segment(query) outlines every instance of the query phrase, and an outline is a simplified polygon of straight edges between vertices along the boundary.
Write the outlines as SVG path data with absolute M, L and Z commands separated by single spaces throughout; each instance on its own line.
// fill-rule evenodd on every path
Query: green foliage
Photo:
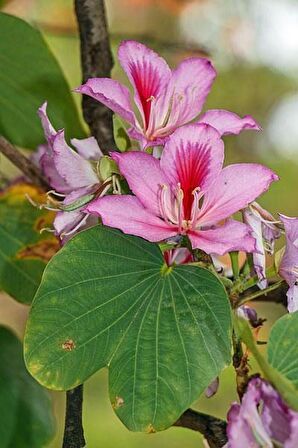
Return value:
M 124 152 L 131 148 L 131 142 L 124 125 L 122 121 L 117 115 L 113 115 L 113 127 L 114 139 L 118 148 L 121 152 Z
M 96 371 L 105 366 L 109 366 L 109 385 L 111 402 L 117 414 L 130 430 L 152 432 L 166 429 L 181 415 L 230 361 L 231 353 L 231 312 L 229 302 L 221 282 L 209 270 L 189 265 L 170 267 L 165 265 L 159 247 L 140 238 L 126 235 L 116 230 L 101 225 L 77 234 L 48 264 L 30 313 L 25 340 L 25 358 L 28 369 L 41 384 L 53 389 L 68 389 L 80 384 Z
M 25 184 L 18 184 L 11 187 L 0 195 L 0 289 L 5 291 L 17 300 L 24 303 L 30 303 L 34 296 L 39 285 L 43 271 L 47 262 L 50 257 L 57 249 L 58 243 L 56 239 L 48 234 L 40 235 L 39 230 L 43 227 L 48 227 L 53 219 L 53 213 L 45 211 L 41 211 L 31 205 L 25 196 L 26 192 L 31 198 L 44 203 L 45 199 L 35 188 Z
M 298 388 L 298 346 L 297 342 L 298 328 L 298 310 L 297 312 L 288 314 L 279 319 L 274 325 L 271 330 L 268 345 L 268 360 L 272 366 L 287 378 Z
M 28 374 L 23 361 L 22 346 L 18 339 L 6 328 L 0 326 L 0 411 L 1 415 L 0 428 L 0 448 L 41 448 L 47 444 L 54 434 L 54 424 L 51 412 L 51 404 L 47 392 Z
M 239 319 L 235 319 L 235 328 L 238 334 L 241 339 L 246 345 L 254 357 L 263 373 L 264 377 L 269 381 L 293 410 L 298 411 L 298 391 L 282 372 L 276 369 L 274 365 L 271 362 L 269 356 L 269 361 L 266 360 L 264 356 L 260 352 L 256 344 L 250 328 L 248 322 L 241 318 L 237 318 Z M 271 334 L 270 337 L 271 340 Z
M 0 132 L 13 143 L 22 147 L 35 149 L 37 145 L 44 141 L 42 129 L 37 114 L 37 109 L 47 99 L 49 106 L 49 113 L 58 128 L 65 127 L 70 136 L 82 137 L 84 134 L 70 90 L 63 73 L 55 58 L 44 41 L 40 32 L 22 20 L 4 13 L 0 13 L 0 50 L 1 72 L 0 95 Z

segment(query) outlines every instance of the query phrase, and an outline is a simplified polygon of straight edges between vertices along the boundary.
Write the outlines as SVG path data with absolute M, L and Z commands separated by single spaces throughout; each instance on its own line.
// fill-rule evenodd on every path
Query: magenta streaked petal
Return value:
M 226 253 L 231 251 L 242 250 L 246 252 L 253 252 L 255 249 L 255 240 L 251 235 L 251 229 L 246 225 L 237 221 L 229 220 L 224 224 L 212 229 L 206 230 L 190 231 L 189 235 L 193 248 L 197 248 L 202 250 L 209 254 L 223 255 Z
M 161 169 L 159 160 L 144 152 L 132 151 L 125 153 L 111 153 L 112 158 L 117 162 L 121 173 L 126 179 L 132 192 L 134 193 L 145 207 L 157 215 L 160 215 L 160 212 L 158 200 L 161 185 L 168 184 L 168 179 Z
M 210 90 L 213 82 L 216 76 L 216 72 L 209 60 L 204 58 L 190 58 L 182 61 L 177 68 L 173 70 L 171 80 L 167 90 L 171 97 L 171 104 L 170 115 L 163 132 L 167 131 L 171 132 L 176 128 L 193 120 L 200 112 Z
M 260 164 L 244 163 L 227 166 L 224 168 L 216 180 L 208 190 L 205 195 L 203 205 L 198 218 L 199 225 L 212 225 L 228 217 L 247 206 L 268 189 L 271 183 L 278 180 L 278 176 L 270 169 Z
M 129 123 L 133 125 L 135 124 L 135 116 L 131 106 L 129 89 L 117 81 L 107 78 L 89 78 L 86 83 L 75 89 L 76 92 L 88 95 L 100 102 L 118 114 Z
M 87 137 L 89 138 L 82 139 L 78 139 L 74 138 L 70 140 L 72 144 L 76 149 L 79 155 L 83 157 L 84 159 L 98 161 L 103 155 L 95 138 L 93 137 Z
M 128 77 L 135 90 L 135 102 L 141 113 L 145 129 L 148 126 L 150 117 L 151 103 L 151 98 L 157 98 L 164 90 L 170 80 L 171 75 L 171 71 L 165 60 L 152 50 L 139 42 L 128 40 L 121 43 L 118 50 L 118 57 L 121 65 Z
M 136 197 L 128 195 L 120 196 L 122 195 L 110 195 L 96 200 L 89 204 L 86 210 L 90 213 L 101 217 L 103 224 L 108 226 L 117 228 L 126 233 L 138 236 L 153 242 L 161 241 L 170 237 L 174 236 L 178 233 L 176 227 L 167 225 L 167 224 L 148 210 L 144 208 L 141 202 Z
M 92 185 L 98 183 L 98 178 L 93 169 L 90 163 L 69 147 L 66 142 L 64 136 L 64 130 L 58 132 L 53 141 L 53 159 L 57 170 L 59 174 L 69 187 L 76 189 Z
M 236 114 L 232 112 L 224 110 L 215 110 L 209 110 L 200 116 L 198 123 L 204 123 L 208 124 L 212 126 L 222 135 L 234 134 L 237 135 L 244 130 L 261 130 L 261 128 L 257 122 L 249 115 L 247 115 L 242 118 Z

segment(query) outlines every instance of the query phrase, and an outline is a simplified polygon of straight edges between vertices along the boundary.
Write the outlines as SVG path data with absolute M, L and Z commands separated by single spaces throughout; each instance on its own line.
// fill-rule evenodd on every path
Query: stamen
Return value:
M 50 197 L 51 193 L 52 194 L 59 197 L 64 198 L 67 196 L 64 194 L 59 193 L 54 190 L 50 190 L 46 193 L 47 197 Z
M 81 226 L 85 224 L 87 220 L 89 215 L 87 214 L 86 214 L 73 229 L 68 232 L 65 232 L 61 233 L 60 237 L 68 236 L 76 232 Z
M 198 214 L 200 210 L 200 200 L 203 196 L 204 193 L 202 192 L 200 187 L 196 187 L 192 192 L 192 194 L 194 197 L 192 206 L 190 223 L 194 226 L 197 220 Z
M 155 98 L 153 95 L 151 96 L 150 97 L 146 99 L 146 102 L 154 101 L 155 99 Z
M 55 230 L 51 228 L 45 227 L 43 228 L 41 228 L 39 232 L 41 234 L 44 232 L 55 233 Z

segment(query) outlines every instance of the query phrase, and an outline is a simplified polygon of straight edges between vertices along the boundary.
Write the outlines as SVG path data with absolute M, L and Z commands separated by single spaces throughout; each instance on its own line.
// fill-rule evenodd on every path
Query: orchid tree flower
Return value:
M 196 119 L 202 108 L 216 75 L 215 70 L 208 59 L 195 57 L 183 60 L 177 68 L 171 70 L 165 60 L 152 50 L 137 41 L 123 41 L 119 46 L 118 59 L 132 86 L 134 93 L 134 100 L 138 113 L 135 113 L 128 88 L 117 81 L 106 78 L 91 78 L 84 84 L 77 88 L 76 92 L 88 95 L 104 104 L 124 119 L 130 125 L 129 136 L 139 141 L 143 149 L 149 146 L 163 145 L 168 137 L 179 127 Z M 210 124 L 217 129 L 220 134 L 238 134 L 245 129 L 260 130 L 259 126 L 251 116 L 240 117 L 233 113 L 223 110 L 209 110 L 199 117 L 199 122 Z
M 273 448 L 276 446 L 281 446 L 285 448 L 296 448 L 298 437 L 298 413 L 289 408 L 279 395 L 270 384 L 260 378 L 253 378 L 249 383 L 247 390 L 243 397 L 241 405 L 237 403 L 233 404 L 228 414 L 228 424 L 227 428 L 228 442 L 225 448 L 264 448 Z
M 112 157 L 117 161 L 121 172 L 135 196 L 129 195 L 108 196 L 94 201 L 86 207 L 88 212 L 101 216 L 103 223 L 109 226 L 116 227 L 129 234 L 133 234 L 154 242 L 160 241 L 180 235 L 188 235 L 193 247 L 201 249 L 209 254 L 222 254 L 234 250 L 242 250 L 250 252 L 255 251 L 255 241 L 248 226 L 229 218 L 235 213 L 245 207 L 261 194 L 269 188 L 270 184 L 279 178 L 269 169 L 259 164 L 236 164 L 222 168 L 224 155 L 224 145 L 219 133 L 211 126 L 204 124 L 192 124 L 179 129 L 167 140 L 160 161 L 148 153 L 135 151 L 120 154 L 113 153 Z
M 279 238 L 281 234 L 280 230 L 277 226 L 278 223 L 270 213 L 259 205 L 257 202 L 252 202 L 247 208 L 243 210 L 243 218 L 245 223 L 250 226 L 251 229 L 256 240 L 256 249 L 253 254 L 253 262 L 255 271 L 259 280 L 258 285 L 260 289 L 265 289 L 269 285 L 266 276 L 266 253 L 273 256 L 275 240 Z
M 84 211 L 84 205 L 94 197 L 105 193 L 111 185 L 103 186 L 92 165 L 92 161 L 98 161 L 103 155 L 95 139 L 92 137 L 80 140 L 76 139 L 71 140 L 72 145 L 76 148 L 77 152 L 75 151 L 66 143 L 63 130 L 56 131 L 52 125 L 47 115 L 47 103 L 44 103 L 38 111 L 47 141 L 47 145 L 42 145 L 39 149 L 37 156 L 38 162 L 47 180 L 53 189 L 56 196 L 65 198 L 61 203 L 55 202 L 59 209 L 54 221 L 55 233 L 64 241 L 71 235 L 80 229 L 96 224 L 97 219 Z
M 286 245 L 285 252 L 281 261 L 279 268 L 279 274 L 285 279 L 289 286 L 289 289 L 287 293 L 288 305 L 288 312 L 294 312 L 298 310 L 298 218 L 289 217 L 280 214 L 281 221 L 284 225 L 286 238 Z

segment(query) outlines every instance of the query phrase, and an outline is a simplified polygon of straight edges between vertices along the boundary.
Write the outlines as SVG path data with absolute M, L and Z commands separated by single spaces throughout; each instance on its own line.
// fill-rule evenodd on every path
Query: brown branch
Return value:
M 83 384 L 75 388 L 70 390 L 66 392 L 66 406 L 65 425 L 63 443 L 63 448 L 83 448 L 87 445 L 84 438 L 84 434 L 82 422 L 82 415 L 83 393 Z
M 210 448 L 220 448 L 224 446 L 227 442 L 226 427 L 226 422 L 222 420 L 203 413 L 201 413 L 191 409 L 187 409 L 176 422 L 173 426 L 184 427 L 196 431 L 200 432 L 205 438 L 209 444 Z
M 252 288 L 247 292 L 239 297 L 239 303 L 243 304 L 250 300 L 257 301 L 269 302 L 273 302 L 281 304 L 287 307 L 287 298 L 286 294 L 288 289 L 288 285 L 285 281 L 281 282 L 275 282 L 277 288 L 272 290 L 268 292 L 260 290 L 256 287 L 257 288 Z M 274 287 L 274 282 L 270 286 Z
M 26 157 L 13 145 L 9 142 L 2 136 L 0 136 L 0 152 L 16 166 L 27 178 L 31 180 L 33 184 L 47 191 L 51 189 L 38 168 L 31 160 Z
M 106 19 L 104 0 L 75 0 L 75 10 L 78 22 L 81 47 L 81 59 L 83 83 L 93 77 L 110 77 L 113 64 L 113 60 L 111 51 Z M 97 140 L 99 145 L 105 154 L 112 149 L 116 149 L 113 137 L 112 111 L 99 102 L 83 94 L 82 105 L 84 118 L 90 128 L 92 134 Z

